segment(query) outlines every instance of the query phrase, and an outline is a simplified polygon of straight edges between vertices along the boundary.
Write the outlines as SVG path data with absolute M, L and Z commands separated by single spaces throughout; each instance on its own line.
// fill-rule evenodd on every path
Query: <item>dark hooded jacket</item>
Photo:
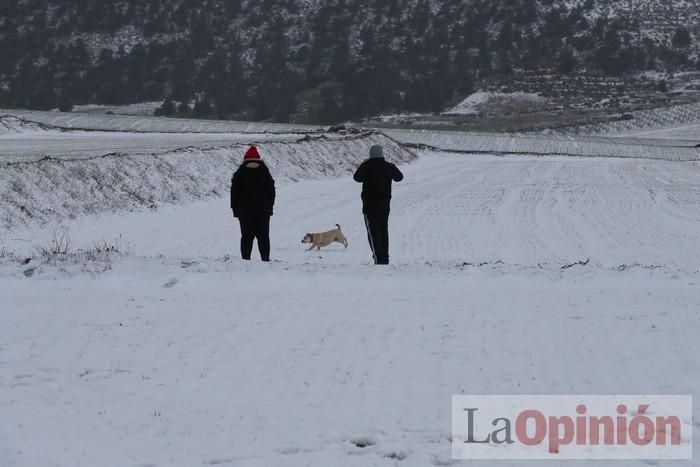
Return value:
M 372 158 L 362 163 L 353 176 L 355 181 L 363 184 L 362 193 L 363 209 L 363 213 L 369 215 L 388 215 L 390 211 L 390 203 L 392 195 L 392 181 L 397 182 L 402 181 L 404 177 L 401 171 L 393 164 L 387 161 L 383 158 Z
M 276 194 L 275 183 L 265 163 L 260 160 L 247 160 L 236 171 L 233 176 L 231 186 L 231 207 L 235 217 L 266 216 L 272 216 Z

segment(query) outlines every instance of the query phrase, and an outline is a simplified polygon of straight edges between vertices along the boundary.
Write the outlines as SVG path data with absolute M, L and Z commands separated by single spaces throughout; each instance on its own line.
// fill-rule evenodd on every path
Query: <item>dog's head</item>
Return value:
M 313 235 L 309 233 L 307 233 L 302 240 L 301 243 L 305 244 L 309 244 L 313 242 Z

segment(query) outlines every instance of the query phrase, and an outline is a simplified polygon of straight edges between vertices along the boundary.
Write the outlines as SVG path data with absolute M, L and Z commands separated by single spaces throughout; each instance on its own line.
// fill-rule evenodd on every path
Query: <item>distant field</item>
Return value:
M 629 136 L 678 139 L 687 139 L 700 142 L 700 135 L 697 130 L 700 126 L 700 102 L 691 104 L 679 105 L 663 108 L 640 111 L 630 113 L 631 119 L 611 122 L 579 126 L 563 129 L 560 133 L 579 135 L 592 135 Z
M 628 134 L 631 136 L 642 138 L 650 137 L 651 138 L 661 138 L 673 140 L 681 139 L 690 140 L 694 140 L 694 142 L 700 144 L 700 122 L 698 124 L 653 130 L 647 130 Z
M 32 161 L 48 157 L 65 159 L 98 157 L 109 154 L 140 156 L 161 154 L 186 148 L 207 149 L 227 147 L 231 145 L 272 142 L 292 142 L 309 137 L 333 138 L 344 137 L 338 133 L 324 133 L 324 128 L 318 127 L 242 122 L 188 120 L 142 117 L 67 114 L 17 111 L 13 113 L 24 120 L 19 121 L 27 128 L 19 127 L 15 120 L 9 134 L 0 135 L 0 162 Z M 681 161 L 694 161 L 700 159 L 698 124 L 684 126 L 653 127 L 635 132 L 612 124 L 598 129 L 607 137 L 588 134 L 591 129 L 582 129 L 580 134 L 518 134 L 402 129 L 375 129 L 402 144 L 456 152 L 523 155 L 636 158 Z M 686 107 L 679 109 L 667 109 L 660 115 L 644 114 L 648 125 L 691 119 L 697 109 Z M 70 128 L 75 130 L 62 132 L 56 128 Z
M 313 131 L 323 132 L 325 127 L 303 125 L 248 122 L 186 119 L 158 117 L 147 117 L 120 115 L 107 115 L 84 113 L 63 113 L 40 111 L 14 110 L 0 110 L 0 115 L 5 114 L 14 115 L 35 122 L 67 129 L 79 129 L 105 131 L 173 133 L 269 133 L 307 133 Z
M 98 132 L 75 131 L 60 133 L 51 132 L 31 134 L 19 134 L 0 136 L 0 162 L 20 162 L 38 160 L 46 157 L 68 159 L 92 158 L 110 154 L 116 154 L 136 156 L 160 154 L 190 147 L 204 149 L 242 144 L 281 142 L 292 142 L 299 139 L 300 135 L 251 133 L 243 134 L 225 134 L 187 133 L 177 134 Z
M 547 155 L 564 155 L 582 157 L 608 157 L 652 159 L 676 161 L 694 161 L 700 159 L 700 152 L 694 147 L 696 142 L 665 139 L 620 138 L 554 135 L 520 135 L 472 133 L 441 131 L 400 130 L 382 130 L 385 134 L 402 143 L 448 151 L 471 153 Z

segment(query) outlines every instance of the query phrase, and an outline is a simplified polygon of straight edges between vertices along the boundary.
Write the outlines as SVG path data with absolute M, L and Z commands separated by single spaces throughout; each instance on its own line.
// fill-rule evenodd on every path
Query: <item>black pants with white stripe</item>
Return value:
M 389 214 L 382 214 L 365 214 L 365 223 L 367 230 L 369 243 L 373 253 L 375 264 L 384 265 L 389 265 L 389 243 L 388 224 Z

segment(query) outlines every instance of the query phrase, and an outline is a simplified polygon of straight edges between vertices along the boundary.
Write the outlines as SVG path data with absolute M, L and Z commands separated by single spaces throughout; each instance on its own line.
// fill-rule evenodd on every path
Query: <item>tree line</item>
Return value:
M 291 0 L 71 0 L 9 0 L 0 4 L 0 105 L 42 109 L 70 110 L 73 105 L 86 103 L 125 104 L 148 101 L 165 101 L 159 113 L 227 116 L 243 116 L 257 120 L 288 121 L 300 116 L 330 123 L 388 112 L 429 112 L 442 110 L 453 99 L 469 94 L 479 81 L 495 75 L 510 75 L 516 70 L 549 67 L 564 75 L 582 68 L 612 75 L 648 70 L 696 68 L 688 52 L 694 46 L 692 34 L 681 26 L 667 41 L 641 37 L 637 19 L 627 17 L 588 19 L 587 13 L 596 7 L 596 0 L 585 0 L 568 7 L 549 0 L 446 0 L 436 5 L 418 0 L 327 0 L 315 6 Z

